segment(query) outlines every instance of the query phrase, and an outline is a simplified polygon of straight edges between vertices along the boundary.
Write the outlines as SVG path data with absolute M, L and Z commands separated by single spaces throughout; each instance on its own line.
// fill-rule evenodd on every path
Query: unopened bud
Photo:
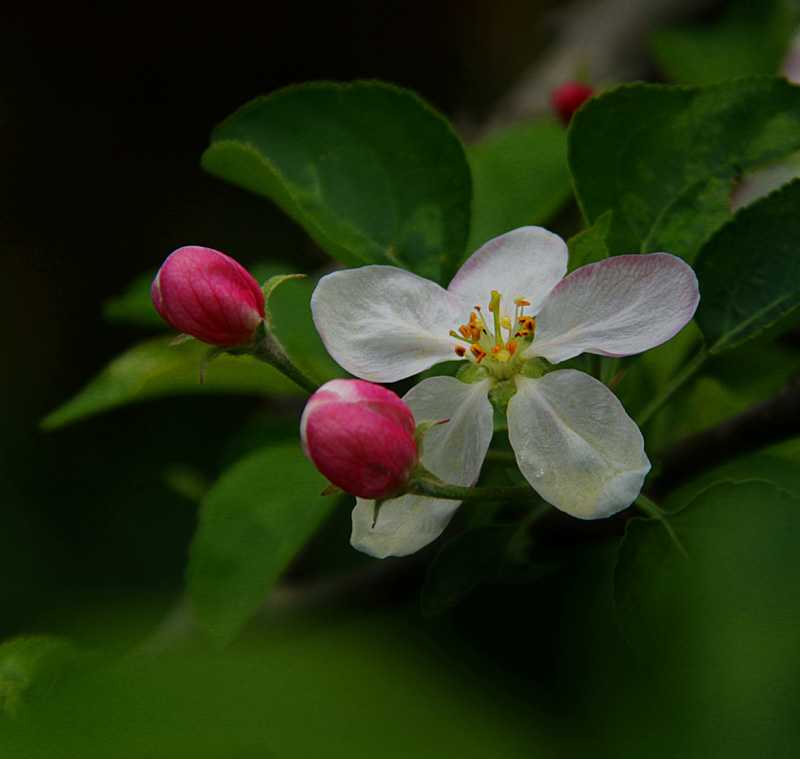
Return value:
M 196 246 L 186 246 L 176 250 L 165 260 L 152 283 L 151 296 L 157 311 L 170 326 L 203 342 L 218 346 L 243 346 L 252 344 L 256 331 L 264 319 L 264 295 L 256 280 L 235 260 L 214 249 Z
M 553 108 L 560 119 L 564 124 L 569 124 L 574 114 L 583 103 L 594 94 L 594 90 L 587 85 L 579 82 L 572 81 L 564 83 L 555 89 L 552 94 L 552 104 Z
M 355 379 L 338 379 L 327 382 L 311 396 L 301 417 L 300 430 L 303 450 L 314 465 L 330 482 L 352 495 L 371 500 L 389 497 L 408 483 L 418 464 L 418 450 L 414 439 L 415 423 L 412 412 L 396 394 L 382 386 Z

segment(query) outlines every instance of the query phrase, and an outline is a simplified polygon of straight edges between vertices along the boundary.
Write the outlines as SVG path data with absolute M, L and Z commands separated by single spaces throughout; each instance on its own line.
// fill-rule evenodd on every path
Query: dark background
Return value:
M 182 399 L 156 402 L 107 414 L 54 433 L 41 433 L 38 420 L 81 388 L 106 362 L 145 332 L 106 324 L 101 317 L 102 301 L 121 292 L 132 277 L 154 269 L 176 246 L 198 244 L 219 248 L 247 264 L 270 257 L 307 270 L 323 259 L 300 231 L 267 202 L 205 175 L 198 165 L 212 127 L 252 97 L 301 80 L 379 78 L 415 89 L 442 111 L 464 123 L 477 122 L 547 42 L 542 16 L 557 0 L 447 0 L 376 4 L 344 2 L 320 5 L 228 2 L 168 3 L 151 12 L 134 5 L 23 4 L 7 9 L 0 30 L 0 250 L 3 266 L 2 434 L 0 438 L 0 636 L 43 630 L 71 633 L 72 620 L 100 602 L 131 609 L 131 599 L 168 604 L 180 589 L 188 542 L 195 525 L 195 505 L 164 486 L 164 467 L 179 462 L 211 476 L 219 471 L 219 449 L 253 408 L 253 399 Z M 155 619 L 146 614 L 139 624 L 145 627 Z

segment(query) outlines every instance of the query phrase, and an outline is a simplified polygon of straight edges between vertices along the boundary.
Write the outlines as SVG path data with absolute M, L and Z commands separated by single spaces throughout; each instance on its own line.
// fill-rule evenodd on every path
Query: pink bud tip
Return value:
M 337 379 L 326 383 L 312 395 L 305 407 L 301 420 L 300 429 L 303 450 L 314 465 L 329 481 L 352 495 L 372 500 L 388 497 L 407 484 L 418 464 L 418 451 L 414 438 L 416 426 L 412 412 L 396 394 L 382 386 L 356 379 Z
M 574 114 L 583 103 L 594 94 L 594 90 L 587 85 L 573 81 L 563 83 L 552 92 L 552 105 L 560 120 L 565 124 L 569 124 Z
M 264 296 L 256 280 L 234 259 L 214 249 L 196 246 L 186 246 L 176 250 L 164 261 L 151 286 L 151 296 L 156 309 L 163 319 L 174 329 L 192 336 L 203 342 L 218 346 L 242 346 L 252 344 L 256 330 L 264 318 Z

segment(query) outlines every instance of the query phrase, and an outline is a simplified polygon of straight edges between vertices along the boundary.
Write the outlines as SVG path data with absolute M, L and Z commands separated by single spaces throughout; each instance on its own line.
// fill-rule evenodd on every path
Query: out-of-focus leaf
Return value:
M 472 173 L 473 191 L 473 207 L 472 224 L 466 253 L 470 254 L 490 239 L 521 226 L 544 224 L 569 198 L 571 191 L 571 181 L 566 158 L 566 129 L 555 120 L 545 119 L 516 125 L 468 147 L 467 155 Z
M 57 679 L 70 669 L 88 662 L 92 655 L 77 650 L 72 644 L 63 639 L 50 636 L 37 635 L 33 636 L 16 638 L 0 644 L 0 715 L 15 717 L 20 716 L 26 709 L 42 699 L 53 686 Z
M 290 87 L 246 104 L 212 132 L 212 144 L 203 155 L 203 167 L 210 173 L 270 198 L 307 231 L 328 253 L 349 266 L 369 264 L 393 264 L 446 284 L 461 261 L 469 230 L 471 182 L 463 147 L 448 121 L 414 93 L 380 82 L 333 83 L 317 82 Z
M 800 531 L 800 500 L 764 480 L 738 483 L 721 483 L 702 492 L 680 511 L 669 516 L 669 531 L 660 520 L 631 520 L 620 548 L 615 574 L 616 614 L 641 663 L 641 690 L 628 713 L 628 733 L 652 740 L 653 730 L 660 730 L 658 746 L 642 755 L 664 757 L 685 755 L 687 745 L 695 756 L 791 756 L 800 744 L 800 726 L 795 715 L 800 692 L 800 553 L 797 548 Z M 657 717 L 651 710 L 657 703 Z
M 467 530 L 453 538 L 444 545 L 428 568 L 421 595 L 421 607 L 424 615 L 433 616 L 452 608 L 477 586 L 484 583 L 503 582 L 529 582 L 553 570 L 557 566 L 551 563 L 536 562 L 530 554 L 532 542 L 527 531 L 521 531 L 518 524 L 497 525 L 485 525 Z
M 216 643 L 226 644 L 247 620 L 272 586 L 338 502 L 337 498 L 320 496 L 327 483 L 301 452 L 299 444 L 289 443 L 265 447 L 249 455 L 229 468 L 208 492 L 200 506 L 200 523 L 192 543 L 187 573 L 189 594 L 196 620 Z
M 594 263 L 609 257 L 609 251 L 605 241 L 610 229 L 613 212 L 609 211 L 599 217 L 592 227 L 577 234 L 568 241 L 569 251 L 568 268 L 570 272 L 583 266 Z
M 652 39 L 656 59 L 669 78 L 678 84 L 701 85 L 748 75 L 767 75 L 777 73 L 799 21 L 796 5 L 785 0 L 762 0 L 756 3 L 751 0 L 730 1 L 717 22 L 700 26 L 657 29 Z
M 108 322 L 119 323 L 150 328 L 164 328 L 164 321 L 156 310 L 150 297 L 150 287 L 155 275 L 155 271 L 145 273 L 132 281 L 121 295 L 107 299 L 103 305 L 103 315 Z
M 41 425 L 46 429 L 56 429 L 111 409 L 151 399 L 190 394 L 247 394 L 252 395 L 275 394 L 305 397 L 306 393 L 274 369 L 246 356 L 221 355 L 211 364 L 204 385 L 199 382 L 198 367 L 209 346 L 194 340 L 171 346 L 167 336 L 162 335 L 138 343 L 114 359 L 76 395 L 45 418 Z
M 498 677 L 496 683 L 475 672 L 468 657 L 459 662 L 452 649 L 442 651 L 416 629 L 395 616 L 362 614 L 287 626 L 275 619 L 244 647 L 218 652 L 195 650 L 150 657 L 131 657 L 98 667 L 81 678 L 63 684 L 39 710 L 3 730 L 3 749 L 9 756 L 29 759 L 294 759 L 441 759 L 448 756 L 463 759 L 553 759 L 565 755 L 555 747 L 563 744 L 553 723 L 527 700 L 505 690 L 509 679 Z
M 800 498 L 800 437 L 796 437 L 731 460 L 699 475 L 670 493 L 664 505 L 668 510 L 674 510 L 689 502 L 707 488 L 716 483 L 726 481 L 738 482 L 754 479 L 764 480 Z
M 576 114 L 569 131 L 569 158 L 578 200 L 590 226 L 605 212 L 614 211 L 607 242 L 611 255 L 665 251 L 692 261 L 700 247 L 731 215 L 727 200 L 732 181 L 747 170 L 765 164 L 800 148 L 800 90 L 779 77 L 750 77 L 703 87 L 676 87 L 639 83 L 617 87 L 591 99 Z
M 702 248 L 695 266 L 700 286 L 701 300 L 696 317 L 711 353 L 718 353 L 735 348 L 760 336 L 774 335 L 797 319 L 800 305 L 800 180 L 796 180 L 781 189 L 741 210 L 732 221 L 720 229 Z

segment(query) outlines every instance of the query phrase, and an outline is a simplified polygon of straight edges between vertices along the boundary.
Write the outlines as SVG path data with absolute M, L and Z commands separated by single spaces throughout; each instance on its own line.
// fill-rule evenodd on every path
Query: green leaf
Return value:
M 241 460 L 225 471 L 203 500 L 200 509 L 200 524 L 192 542 L 187 572 L 188 590 L 196 620 L 217 644 L 227 644 L 247 620 L 272 586 L 338 502 L 337 498 L 320 496 L 328 483 L 304 456 L 296 442 L 265 447 Z
M 665 251 L 692 261 L 700 247 L 731 215 L 726 200 L 733 180 L 746 171 L 789 154 L 800 147 L 800 89 L 777 77 L 751 77 L 703 87 L 673 87 L 640 83 L 620 86 L 588 101 L 574 117 L 569 133 L 569 159 L 579 203 L 590 226 L 609 210 L 614 212 L 607 242 L 611 255 Z
M 347 265 L 393 264 L 442 283 L 448 282 L 461 260 L 468 235 L 471 193 L 470 175 L 462 144 L 445 118 L 412 92 L 379 82 L 358 82 L 348 85 L 324 82 L 294 86 L 250 102 L 222 123 L 212 134 L 212 144 L 203 155 L 202 166 L 212 174 L 272 199 L 330 254 Z
M 150 271 L 139 276 L 131 282 L 122 294 L 108 299 L 103 303 L 103 316 L 109 323 L 127 324 L 150 328 L 164 328 L 164 321 L 156 310 L 150 296 L 150 288 L 155 275 L 155 271 Z
M 453 607 L 472 590 L 481 584 L 499 582 L 526 582 L 531 581 L 553 570 L 558 565 L 541 562 L 532 562 L 529 555 L 532 544 L 530 535 L 517 524 L 495 524 L 476 527 L 465 531 L 453 538 L 444 545 L 428 568 L 421 594 L 421 609 L 424 616 L 435 616 Z
M 66 640 L 50 636 L 39 635 L 20 637 L 3 642 L 0 646 L 0 714 L 17 717 L 36 701 L 41 699 L 51 689 L 58 678 L 64 675 L 67 670 L 88 663 L 92 655 L 77 650 Z
M 711 353 L 719 353 L 739 346 L 756 338 L 774 334 L 797 318 L 800 301 L 800 180 L 796 180 L 781 189 L 743 209 L 703 247 L 695 267 L 700 285 L 701 299 L 696 316 Z
M 569 253 L 569 264 L 568 268 L 570 272 L 589 264 L 594 263 L 609 257 L 609 252 L 606 242 L 611 226 L 613 212 L 609 211 L 600 216 L 592 227 L 575 235 L 568 241 Z
M 697 496 L 703 491 L 714 484 L 725 481 L 739 482 L 752 479 L 764 480 L 800 498 L 800 437 L 796 437 L 736 458 L 704 472 L 671 492 L 663 505 L 669 510 L 676 510 Z
M 304 397 L 305 393 L 273 368 L 248 357 L 223 355 L 216 359 L 210 368 L 204 385 L 199 382 L 198 367 L 209 346 L 194 340 L 171 346 L 167 336 L 161 335 L 138 343 L 114 359 L 75 396 L 47 416 L 42 422 L 43 428 L 52 430 L 118 407 L 153 399 L 188 394 L 204 394 L 209 395 L 225 393 L 258 395 L 269 394 L 289 395 Z
M 713 23 L 689 27 L 666 28 L 656 31 L 651 40 L 657 61 L 670 79 L 679 84 L 700 85 L 747 75 L 765 75 L 777 73 L 799 20 L 797 8 L 785 0 L 765 0 L 755 3 L 750 0 L 735 0 L 728 4 L 718 20 Z
M 467 155 L 472 173 L 473 193 L 472 227 L 466 253 L 470 254 L 494 237 L 522 226 L 543 224 L 567 201 L 571 193 L 571 181 L 566 158 L 566 130 L 559 122 L 543 119 L 513 126 L 468 147 Z
M 682 756 L 689 745 L 694 756 L 752 757 L 789 755 L 782 749 L 799 744 L 796 708 L 800 691 L 800 605 L 797 590 L 800 585 L 800 500 L 764 481 L 718 484 L 701 493 L 681 511 L 668 517 L 674 541 L 660 519 L 631 519 L 620 547 L 615 576 L 616 615 L 639 658 L 642 671 L 641 690 L 627 715 L 630 729 L 651 737 L 655 728 L 660 731 L 657 753 L 641 752 L 637 755 Z
M 722 422 L 758 402 L 774 395 L 800 370 L 800 351 L 777 343 L 752 346 L 711 357 L 694 377 L 676 393 L 664 407 L 644 427 L 648 451 L 656 452 L 685 438 Z M 698 327 L 692 322 L 672 340 L 629 361 L 623 375 L 614 389 L 628 412 L 635 418 L 650 402 L 692 359 L 700 347 L 701 342 Z

